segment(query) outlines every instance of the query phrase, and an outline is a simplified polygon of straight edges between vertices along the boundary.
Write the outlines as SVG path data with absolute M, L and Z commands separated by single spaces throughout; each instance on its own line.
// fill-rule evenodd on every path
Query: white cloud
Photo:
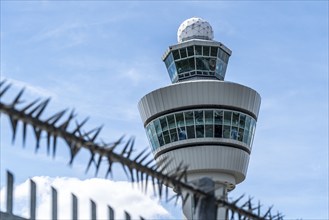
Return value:
M 54 178 L 43 176 L 37 176 L 33 178 L 37 185 L 37 219 L 51 219 L 51 186 L 58 190 L 58 219 L 70 219 L 72 214 L 72 205 L 71 192 L 78 196 L 78 219 L 89 219 L 91 215 L 91 211 L 90 198 L 97 204 L 97 219 L 107 219 L 108 213 L 107 206 L 109 205 L 114 209 L 116 219 L 123 218 L 124 209 L 134 218 L 139 218 L 139 216 L 150 219 L 162 217 L 169 219 L 170 215 L 166 209 L 160 205 L 157 199 L 152 196 L 152 189 L 144 195 L 137 187 L 133 188 L 131 183 L 123 181 L 115 181 L 95 178 L 83 180 L 75 178 L 58 177 Z M 29 217 L 29 180 L 14 187 L 14 213 L 25 217 Z M 1 210 L 5 205 L 5 188 L 1 188 Z M 147 185 L 151 186 L 151 183 Z
M 27 93 L 29 93 L 34 96 L 39 97 L 45 97 L 57 98 L 57 95 L 54 93 L 44 88 L 37 86 L 32 85 L 23 81 L 22 81 L 7 77 L 6 80 L 18 89 L 26 88 L 25 89 Z

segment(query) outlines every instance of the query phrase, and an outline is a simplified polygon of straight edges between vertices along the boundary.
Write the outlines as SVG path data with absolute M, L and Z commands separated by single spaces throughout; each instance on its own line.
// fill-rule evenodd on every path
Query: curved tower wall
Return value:
M 176 83 L 166 87 L 158 89 L 144 96 L 140 101 L 138 107 L 156 160 L 160 160 L 164 156 L 172 158 L 172 163 L 168 166 L 167 171 L 175 169 L 182 161 L 189 166 L 188 172 L 188 176 L 191 181 L 205 176 L 212 177 L 214 181 L 226 184 L 228 189 L 233 189 L 235 185 L 243 181 L 246 175 L 255 127 L 261 100 L 259 94 L 252 89 L 242 85 L 234 83 L 215 80 L 196 80 L 179 83 Z M 187 137 L 180 138 L 180 130 L 185 130 Z M 194 133 L 188 133 L 187 127 L 194 129 Z M 193 116 L 188 123 L 187 113 Z M 216 113 L 223 113 L 221 118 L 217 118 Z M 179 117 L 183 115 L 183 123 Z M 217 132 L 216 128 L 221 128 Z M 248 120 L 250 125 L 247 126 Z

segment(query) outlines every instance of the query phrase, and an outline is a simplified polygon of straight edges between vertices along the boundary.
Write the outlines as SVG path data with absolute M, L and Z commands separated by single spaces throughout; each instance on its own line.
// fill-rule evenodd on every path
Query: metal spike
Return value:
M 87 167 L 85 171 L 85 173 L 87 173 L 93 161 L 95 164 L 94 157 L 95 155 L 93 151 L 89 151 L 91 152 L 91 157 L 88 163 Z
M 105 175 L 106 179 L 110 173 L 111 174 L 111 178 L 113 178 L 112 173 L 112 160 L 111 162 L 110 157 L 107 157 L 109 165 L 107 166 L 109 166 L 107 172 L 106 173 L 106 177 Z
M 194 213 L 196 212 L 198 203 L 200 199 L 201 198 L 196 195 L 193 195 L 193 199 Z
M 25 111 L 26 111 L 30 108 L 41 99 L 39 98 L 38 98 L 32 102 L 22 109 L 20 110 L 25 113 Z
M 34 131 L 36 139 L 36 147 L 35 151 L 37 152 L 40 146 L 40 142 L 42 130 L 38 128 L 34 127 Z
M 92 137 L 90 141 L 94 142 L 97 137 L 102 129 L 103 127 L 103 125 L 98 128 L 96 128 L 96 132 L 93 137 Z
M 13 117 L 10 117 L 10 120 L 12 128 L 13 134 L 12 139 L 12 143 L 14 143 L 16 136 L 17 129 L 18 119 L 14 119 Z
M 131 138 L 132 140 L 130 144 L 130 147 L 127 153 L 127 156 L 125 157 L 130 158 L 130 156 L 133 151 L 133 150 L 135 139 L 134 137 Z
M 20 102 L 19 100 L 24 92 L 25 88 L 23 88 L 18 94 L 12 103 L 11 106 L 14 106 Z
M 133 169 L 130 169 L 129 167 L 130 176 L 131 174 L 130 178 L 133 184 L 135 181 L 134 176 Z
M 239 197 L 239 198 L 232 202 L 232 204 L 236 205 L 245 195 L 246 194 L 244 194 Z
M 51 154 L 50 153 L 50 145 L 51 133 L 49 132 L 47 132 L 47 155 Z
M 268 217 L 266 216 L 270 214 L 271 210 L 273 207 L 272 205 L 268 210 L 263 217 L 264 218 Z
M 150 175 L 146 174 L 145 179 L 145 192 L 147 192 L 148 182 L 149 176 Z
M 56 153 L 57 145 L 57 137 L 55 134 L 53 137 L 53 155 L 52 155 L 54 159 Z
M 161 181 L 161 180 L 158 179 L 158 185 L 159 199 L 163 198 L 162 197 L 162 189 L 163 185 Z
M 134 159 L 135 163 L 148 149 L 146 148 L 140 152 Z
M 183 206 L 184 206 L 187 201 L 187 200 L 190 195 L 190 193 L 187 193 L 184 199 L 184 196 L 183 198 L 183 202 L 182 200 Z
M 77 127 L 75 129 L 72 133 L 74 134 L 79 131 L 80 131 L 80 130 L 85 123 L 89 120 L 89 117 L 85 118 L 80 124 L 76 121 L 76 123 Z
M 70 114 L 68 118 L 60 127 L 61 129 L 66 130 L 69 124 L 74 117 L 76 117 L 76 114 L 74 113 L 74 109 L 73 109 Z
M 95 176 L 99 175 L 98 174 L 98 173 L 102 159 L 102 155 L 101 154 L 98 158 L 98 160 L 96 166 Z
M 128 148 L 131 141 L 131 139 L 129 139 L 123 149 L 120 154 L 123 155 L 126 153 L 127 148 Z
M 66 113 L 68 109 L 66 109 L 62 111 L 57 113 L 49 118 L 44 122 L 48 123 L 52 123 L 50 124 L 55 125 L 58 120 Z
M 141 164 L 142 164 L 143 161 L 148 157 L 149 157 L 149 154 L 146 155 L 137 162 Z
M 23 140 L 23 146 L 25 146 L 26 140 L 26 135 L 27 125 L 24 121 L 23 123 L 23 137 L 22 142 Z
M 2 97 L 5 93 L 11 86 L 11 84 L 8 84 L 0 93 L 0 97 Z M 3 83 L 4 83 L 4 82 L 3 81 Z

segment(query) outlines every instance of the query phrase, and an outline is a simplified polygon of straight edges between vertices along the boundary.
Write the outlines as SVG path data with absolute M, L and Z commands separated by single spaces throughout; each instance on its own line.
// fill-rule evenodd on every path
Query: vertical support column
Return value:
M 114 220 L 114 211 L 112 207 L 108 206 L 108 212 L 109 220 Z
M 78 220 L 78 200 L 76 196 L 72 193 L 72 220 Z
M 13 212 L 13 190 L 14 178 L 12 173 L 8 171 L 7 172 L 7 190 L 6 207 L 6 211 L 8 214 L 12 214 Z
M 218 200 L 219 198 L 226 201 L 227 199 L 227 192 L 226 185 L 224 184 L 216 183 L 216 187 L 215 196 Z M 228 210 L 227 208 L 222 206 L 218 206 L 217 209 L 217 219 L 220 220 L 224 220 L 228 219 Z
M 125 215 L 125 220 L 131 220 L 131 217 L 128 212 L 125 211 L 124 213 Z
M 96 212 L 96 203 L 92 200 L 90 200 L 91 204 L 91 220 L 96 220 L 97 219 Z
M 52 193 L 52 220 L 57 220 L 58 217 L 57 216 L 58 211 L 57 210 L 57 190 L 55 188 L 51 187 Z
M 36 185 L 34 181 L 32 180 L 30 180 L 30 220 L 35 220 L 36 218 Z

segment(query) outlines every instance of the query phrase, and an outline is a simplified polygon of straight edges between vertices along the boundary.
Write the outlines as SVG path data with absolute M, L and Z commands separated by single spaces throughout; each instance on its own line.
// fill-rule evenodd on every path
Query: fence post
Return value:
M 35 220 L 36 218 L 36 185 L 34 181 L 30 179 L 30 220 Z
M 96 220 L 97 219 L 96 212 L 96 203 L 92 200 L 90 200 L 91 204 L 91 220 Z
M 108 208 L 109 220 L 114 220 L 114 211 L 112 207 L 108 206 Z
M 128 212 L 125 211 L 124 214 L 125 212 L 125 220 L 131 220 L 131 217 Z
M 7 201 L 6 208 L 6 212 L 10 214 L 12 214 L 13 208 L 13 190 L 14 178 L 12 173 L 8 171 L 7 172 L 7 194 L 6 203 Z
M 76 196 L 72 193 L 72 220 L 78 220 L 78 201 Z
M 57 220 L 57 212 L 58 214 L 57 207 L 57 190 L 53 187 L 51 187 L 52 193 L 52 220 Z

